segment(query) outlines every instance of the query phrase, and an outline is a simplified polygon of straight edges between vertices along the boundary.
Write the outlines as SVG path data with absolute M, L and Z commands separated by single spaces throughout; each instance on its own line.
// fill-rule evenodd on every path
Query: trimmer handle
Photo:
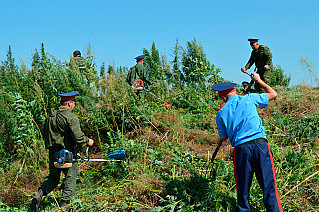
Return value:
M 86 157 L 88 160 L 89 162 L 89 146 L 87 146 L 86 151 Z
M 86 151 L 86 156 L 89 162 L 89 146 L 87 146 Z M 90 139 L 94 140 L 93 137 L 94 136 L 89 136 Z

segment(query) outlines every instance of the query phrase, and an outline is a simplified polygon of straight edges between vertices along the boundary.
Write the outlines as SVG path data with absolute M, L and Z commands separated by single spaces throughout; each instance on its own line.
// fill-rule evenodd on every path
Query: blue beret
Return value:
M 75 96 L 79 94 L 79 91 L 74 91 L 72 92 L 60 94 L 58 94 L 61 98 L 62 101 L 66 101 L 70 100 L 75 99 Z
M 215 91 L 224 91 L 232 88 L 236 86 L 238 84 L 229 82 L 222 82 L 224 83 L 219 83 L 214 85 L 213 87 L 212 85 L 212 89 Z
M 137 60 L 142 59 L 146 56 L 145 55 L 141 55 L 134 58 Z

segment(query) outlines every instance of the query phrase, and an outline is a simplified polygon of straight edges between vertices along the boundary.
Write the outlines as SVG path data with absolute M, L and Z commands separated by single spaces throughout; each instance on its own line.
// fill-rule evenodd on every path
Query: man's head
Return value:
M 81 57 L 81 52 L 78 50 L 77 50 L 73 52 L 73 56 L 76 57 Z
M 141 55 L 136 57 L 135 58 L 137 63 L 143 64 L 145 55 Z
M 59 94 L 59 95 L 61 98 L 60 104 L 61 106 L 69 108 L 71 113 L 75 106 L 76 96 L 77 95 L 80 93 L 78 91 L 74 91 L 69 93 Z
M 75 99 L 72 100 L 64 101 L 59 102 L 61 103 L 59 104 L 63 107 L 67 107 L 66 108 L 70 109 L 71 113 L 75 107 Z
M 247 81 L 243 81 L 242 83 L 242 87 L 246 90 L 248 88 L 249 84 Z
M 258 40 L 260 39 L 253 38 L 249 38 L 248 40 L 250 43 L 251 48 L 254 50 L 258 49 L 259 45 Z
M 237 94 L 236 90 L 233 88 L 238 84 L 229 82 L 222 82 L 224 83 L 219 83 L 214 85 L 212 88 L 214 91 L 218 91 L 219 96 L 220 96 L 223 101 L 226 102 L 230 96 Z

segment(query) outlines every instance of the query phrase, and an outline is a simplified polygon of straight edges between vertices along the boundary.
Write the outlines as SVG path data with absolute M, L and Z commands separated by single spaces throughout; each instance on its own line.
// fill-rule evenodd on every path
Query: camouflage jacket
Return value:
M 75 67 L 82 71 L 86 71 L 87 67 L 87 61 L 82 57 L 72 57 L 70 60 L 69 66 L 71 67 Z
M 247 69 L 248 69 L 255 63 L 256 68 L 257 66 L 258 73 L 263 72 L 265 71 L 264 68 L 264 66 L 268 64 L 270 72 L 273 68 L 272 57 L 272 55 L 268 47 L 266 46 L 260 45 L 258 49 L 252 51 L 250 58 L 245 67 Z
M 128 73 L 126 80 L 130 85 L 133 85 L 134 81 L 138 79 L 140 79 L 144 81 L 146 83 L 151 84 L 149 80 L 149 77 L 146 68 L 142 65 L 138 63 L 135 66 L 131 67 Z
M 85 147 L 88 143 L 88 139 L 81 130 L 79 121 L 78 117 L 74 114 L 67 108 L 61 106 L 51 110 L 45 121 L 43 134 L 45 142 L 45 147 L 48 149 L 53 147 L 60 146 L 71 151 L 78 149 L 80 150 Z

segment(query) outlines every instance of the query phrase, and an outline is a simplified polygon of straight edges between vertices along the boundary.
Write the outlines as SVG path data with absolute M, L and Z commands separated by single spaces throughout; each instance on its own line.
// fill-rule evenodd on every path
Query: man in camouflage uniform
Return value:
M 126 80 L 136 93 L 138 95 L 139 99 L 144 99 L 144 92 L 141 91 L 144 89 L 144 82 L 150 85 L 151 83 L 149 79 L 148 73 L 145 67 L 143 66 L 144 60 L 145 55 L 140 55 L 135 58 L 137 63 L 135 66 L 131 67 L 128 73 Z M 144 81 L 142 83 L 143 85 L 141 85 L 140 81 Z
M 245 67 L 240 70 L 245 73 L 246 73 L 248 68 L 250 68 L 254 63 L 257 69 L 257 73 L 260 75 L 261 81 L 262 79 L 265 83 L 269 84 L 270 77 L 272 73 L 273 67 L 272 59 L 272 55 L 268 47 L 263 45 L 259 45 L 258 40 L 260 39 L 258 39 L 251 38 L 247 40 L 250 42 L 251 47 L 253 50 L 251 54 L 250 58 Z M 255 84 L 255 90 L 259 93 L 263 92 L 262 91 L 262 90 L 258 83 Z
M 137 63 L 135 66 L 131 67 L 128 73 L 126 80 L 131 86 L 133 86 L 136 80 L 140 79 L 141 80 L 145 83 L 151 84 L 149 80 L 149 77 L 146 68 L 143 66 L 144 60 L 145 55 L 141 55 L 135 58 Z
M 71 67 L 75 67 L 79 68 L 79 70 L 83 73 L 87 71 L 86 68 L 87 70 L 87 61 L 81 56 L 81 52 L 78 50 L 77 50 L 73 52 L 73 59 L 72 57 L 69 64 Z
M 76 154 L 76 149 L 81 149 L 87 145 L 92 147 L 94 141 L 85 136 L 81 130 L 78 117 L 74 114 L 72 112 L 75 106 L 75 96 L 79 94 L 78 90 L 70 93 L 60 94 L 61 98 L 61 102 L 59 107 L 51 110 L 45 121 L 43 134 L 44 136 L 46 150 L 49 149 L 49 174 L 39 188 L 37 194 L 33 197 L 31 205 L 30 204 L 31 211 L 36 211 L 39 207 L 42 197 L 46 195 L 56 188 L 59 183 L 62 170 L 65 174 L 64 183 L 64 189 L 63 189 L 60 203 L 60 207 L 62 207 L 69 203 L 75 192 L 77 174 L 78 170 L 78 163 L 74 161 L 70 168 L 57 168 L 54 166 L 55 158 L 55 153 L 65 149 L 73 153 L 74 157 Z

